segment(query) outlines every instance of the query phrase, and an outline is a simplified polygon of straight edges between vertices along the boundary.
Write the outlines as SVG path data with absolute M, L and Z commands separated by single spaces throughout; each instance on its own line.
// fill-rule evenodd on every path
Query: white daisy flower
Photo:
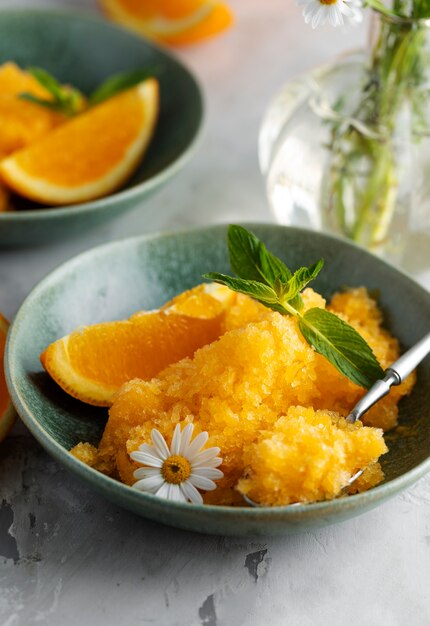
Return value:
M 182 431 L 178 423 L 175 429 L 170 448 L 168 447 L 164 438 L 158 430 L 153 429 L 151 435 L 153 446 L 144 443 L 135 451 L 130 454 L 131 459 L 144 466 L 134 471 L 134 477 L 138 480 L 132 485 L 136 489 L 151 493 L 163 498 L 180 502 L 191 502 L 197 504 L 203 504 L 203 499 L 198 490 L 210 491 L 216 488 L 214 480 L 218 480 L 224 476 L 223 472 L 216 468 L 222 463 L 222 459 L 218 457 L 220 450 L 217 446 L 200 451 L 208 439 L 208 432 L 201 432 L 191 441 L 194 428 L 194 424 L 188 424 Z
M 328 22 L 334 27 L 343 25 L 346 21 L 352 24 L 358 23 L 362 21 L 362 14 L 361 9 L 363 5 L 361 0 L 297 0 L 297 5 L 304 6 L 303 13 L 306 24 L 311 23 L 313 29 Z

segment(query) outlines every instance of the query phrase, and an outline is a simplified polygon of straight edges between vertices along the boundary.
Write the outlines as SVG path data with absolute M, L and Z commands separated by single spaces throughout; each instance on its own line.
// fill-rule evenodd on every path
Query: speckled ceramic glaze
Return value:
M 73 84 L 87 94 L 112 74 L 147 67 L 154 68 L 160 83 L 160 115 L 156 132 L 148 151 L 136 173 L 121 190 L 103 199 L 69 207 L 23 210 L 0 214 L 0 246 L 7 246 L 47 242 L 74 235 L 84 230 L 101 224 L 140 204 L 182 167 L 191 154 L 199 133 L 203 112 L 202 97 L 198 84 L 186 68 L 169 53 L 144 40 L 103 20 L 73 12 L 45 10 L 1 10 L 0 15 L 0 63 L 11 59 L 22 67 L 37 66 L 45 68 L 63 82 Z M 151 205 L 147 203 L 141 207 L 151 223 Z
M 85 482 L 110 500 L 145 517 L 177 527 L 215 534 L 260 535 L 289 533 L 338 522 L 362 513 L 405 489 L 430 469 L 430 358 L 418 369 L 418 382 L 411 396 L 401 402 L 400 417 L 402 424 L 408 424 L 408 435 L 390 434 L 387 438 L 390 452 L 382 458 L 387 481 L 369 492 L 333 501 L 301 506 L 257 509 L 205 506 L 167 502 L 149 494 L 140 493 L 87 467 L 69 454 L 68 450 L 80 441 L 98 442 L 106 420 L 106 411 L 88 406 L 67 396 L 44 372 L 37 357 L 49 343 L 82 325 L 127 317 L 137 310 L 156 308 L 176 294 L 201 282 L 201 274 L 210 270 L 229 272 L 225 226 L 172 234 L 151 235 L 123 241 L 96 248 L 64 264 L 39 284 L 24 302 L 12 326 L 7 347 L 7 378 L 12 398 L 21 417 L 46 450 Z M 430 329 L 430 294 L 405 275 L 378 259 L 346 242 L 316 233 L 270 225 L 257 225 L 250 228 L 293 269 L 324 257 L 326 265 L 314 286 L 328 298 L 340 287 L 365 285 L 379 294 L 387 326 L 400 340 L 403 348 L 410 347 Z

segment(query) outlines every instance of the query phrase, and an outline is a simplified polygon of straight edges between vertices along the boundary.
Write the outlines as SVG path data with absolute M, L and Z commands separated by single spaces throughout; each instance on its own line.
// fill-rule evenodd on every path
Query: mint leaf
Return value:
M 298 320 L 299 328 L 304 338 L 315 350 L 326 358 L 343 374 L 356 384 L 368 388 L 377 380 L 383 377 L 384 373 L 370 347 L 355 329 L 335 315 L 323 309 L 313 308 L 302 314 L 303 303 L 300 293 L 303 288 L 317 277 L 323 266 L 323 261 L 319 260 L 312 266 L 299 268 L 293 275 L 281 260 L 271 254 L 257 237 L 241 226 L 231 225 L 228 231 L 228 243 L 231 267 L 237 278 L 217 273 L 208 273 L 203 277 L 227 286 L 231 289 L 252 297 L 266 306 L 282 314 L 294 315 Z
M 19 98 L 38 105 L 59 112 L 59 107 L 57 102 L 53 100 L 46 100 L 33 95 L 33 94 L 25 92 L 19 94 Z
M 284 282 L 288 280 L 292 275 L 290 271 L 282 261 L 268 251 L 262 242 L 254 235 L 241 226 L 235 225 L 230 225 L 228 229 L 228 245 L 231 269 L 239 278 L 263 282 L 273 287 L 278 279 Z
M 228 287 L 232 290 L 249 296 L 257 300 L 273 310 L 280 312 L 284 314 L 288 313 L 284 307 L 279 302 L 276 292 L 269 286 L 257 281 L 241 279 L 218 273 L 203 274 L 203 278 L 222 284 Z
M 154 75 L 157 73 L 154 69 L 140 69 L 129 72 L 115 74 L 109 78 L 103 83 L 90 95 L 89 100 L 90 105 L 92 106 L 96 105 L 121 92 L 132 87 Z
M 61 100 L 62 98 L 63 86 L 59 83 L 55 77 L 50 74 L 45 70 L 41 68 L 35 67 L 28 67 L 27 70 L 39 83 L 41 85 L 52 95 L 55 100 Z
M 297 270 L 289 281 L 290 290 L 292 288 L 298 293 L 302 291 L 307 285 L 317 277 L 324 265 L 323 259 L 319 259 L 315 264 L 309 267 L 302 267 Z
M 324 264 L 323 260 L 321 259 L 309 268 L 303 267 L 296 271 L 286 284 L 281 284 L 276 290 L 282 302 L 287 302 L 291 303 L 293 307 L 300 311 L 303 307 L 303 302 L 299 295 L 299 294 L 309 282 L 315 279 L 321 270 Z
M 84 98 L 80 91 L 73 87 L 60 84 L 55 77 L 50 74 L 44 69 L 36 67 L 30 67 L 26 69 L 51 95 L 52 99 L 45 99 L 37 97 L 30 93 L 25 92 L 19 95 L 20 98 L 61 113 L 68 116 L 73 116 L 80 112 L 83 107 Z
M 299 318 L 299 329 L 306 340 L 317 352 L 325 357 L 343 374 L 358 385 L 365 388 L 370 388 L 376 380 L 383 378 L 384 372 L 368 344 L 355 329 L 331 312 L 318 308 L 312 308 Z

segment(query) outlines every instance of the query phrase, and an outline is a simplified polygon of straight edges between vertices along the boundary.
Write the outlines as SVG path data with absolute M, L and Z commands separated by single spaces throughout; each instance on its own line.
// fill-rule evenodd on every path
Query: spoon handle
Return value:
M 394 364 L 389 367 L 387 371 L 392 370 L 399 376 L 399 384 L 405 380 L 405 379 L 416 367 L 430 352 L 430 332 L 399 358 Z
M 430 352 L 430 332 L 427 335 L 405 353 L 394 363 L 386 370 L 384 378 L 375 382 L 374 384 L 362 399 L 356 405 L 349 415 L 347 416 L 346 421 L 353 423 L 359 419 L 365 413 L 377 402 L 389 393 L 392 386 L 400 384 Z

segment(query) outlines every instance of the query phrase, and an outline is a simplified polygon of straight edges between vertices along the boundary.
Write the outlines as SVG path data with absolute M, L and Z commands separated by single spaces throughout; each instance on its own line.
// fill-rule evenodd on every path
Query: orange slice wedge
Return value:
M 6 385 L 4 370 L 4 356 L 7 332 L 8 332 L 9 325 L 6 319 L 0 314 L 0 442 L 4 439 L 15 422 L 16 414 L 12 404 L 10 400 Z
M 104 196 L 120 187 L 134 171 L 141 160 L 153 134 L 158 114 L 159 103 L 158 82 L 154 79 L 147 79 L 138 85 L 111 98 L 67 122 L 33 145 L 17 152 L 0 162 L 0 177 L 7 186 L 27 198 L 49 205 L 64 205 L 82 202 Z
M 148 0 L 144 2 L 140 0 L 100 0 L 102 8 L 111 19 L 148 37 L 153 38 L 167 44 L 180 45 L 194 43 L 220 33 L 232 24 L 233 18 L 231 11 L 223 2 L 212 0 Z
M 20 99 L 19 94 L 26 92 L 44 99 L 51 99 L 50 95 L 31 74 L 22 70 L 11 61 L 0 66 L 0 159 L 33 143 L 51 131 L 67 119 L 64 115 L 33 103 Z
M 69 394 L 86 403 L 98 406 L 111 406 L 114 396 L 122 384 L 134 378 L 149 380 L 170 364 L 192 355 L 199 348 L 217 339 L 222 332 L 223 313 L 236 296 L 228 288 L 209 285 L 202 285 L 175 299 L 161 310 L 137 313 L 127 320 L 96 324 L 79 329 L 51 344 L 41 355 L 41 363 L 50 376 Z

